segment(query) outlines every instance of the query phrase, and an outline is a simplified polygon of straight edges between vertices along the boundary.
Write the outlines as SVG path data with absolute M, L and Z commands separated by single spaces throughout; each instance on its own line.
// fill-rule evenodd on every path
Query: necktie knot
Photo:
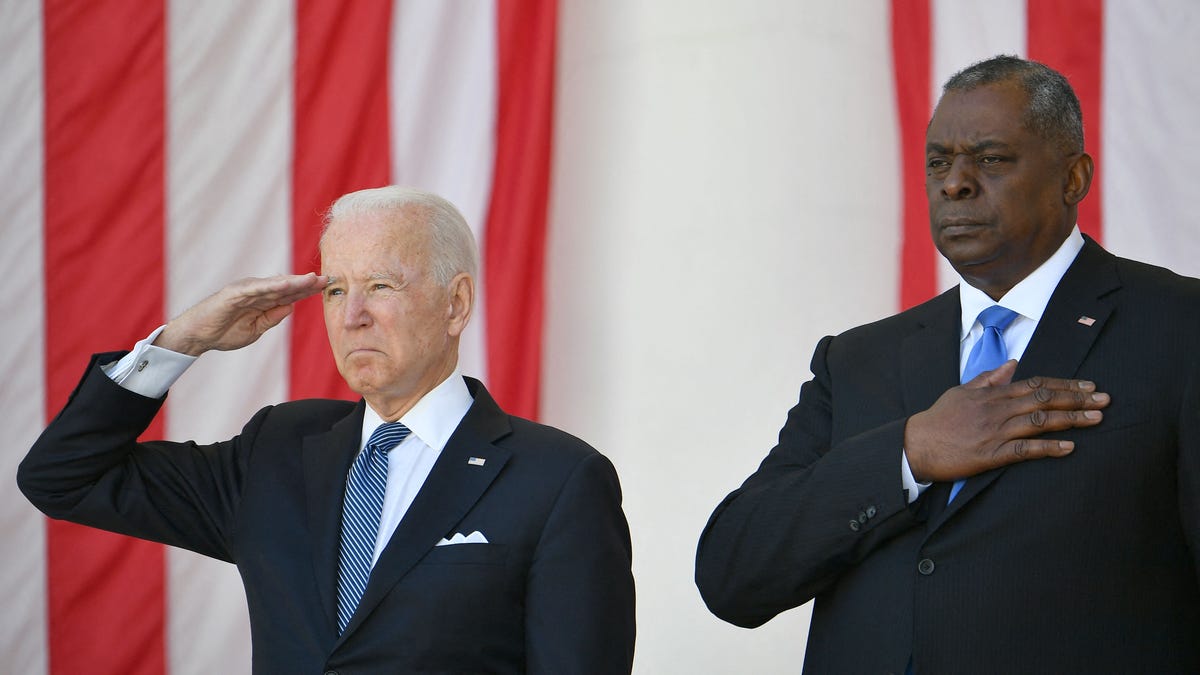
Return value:
M 1003 332 L 1010 325 L 1017 315 L 1014 311 L 998 305 L 994 305 L 982 311 L 978 316 L 977 320 L 985 329 L 992 328 L 998 331 Z
M 379 425 L 370 436 L 366 445 L 375 451 L 386 454 L 410 435 L 411 430 L 400 422 L 390 422 Z

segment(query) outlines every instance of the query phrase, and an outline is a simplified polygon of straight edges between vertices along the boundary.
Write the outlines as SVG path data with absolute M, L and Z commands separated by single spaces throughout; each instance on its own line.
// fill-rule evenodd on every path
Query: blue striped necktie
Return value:
M 344 632 L 363 594 L 371 571 L 373 554 L 378 533 L 387 481 L 388 452 L 406 438 L 411 432 L 406 426 L 398 422 L 380 424 L 372 434 L 363 450 L 355 460 L 347 476 L 342 519 L 338 590 L 338 634 Z
M 1003 338 L 1003 333 L 1017 316 L 1016 312 L 998 305 L 994 305 L 982 311 L 976 320 L 983 326 L 983 333 L 970 352 L 960 380 L 962 384 L 974 378 L 984 371 L 995 369 L 1007 361 L 1007 351 Z M 947 504 L 954 499 L 963 486 L 965 479 L 959 479 L 953 484 Z

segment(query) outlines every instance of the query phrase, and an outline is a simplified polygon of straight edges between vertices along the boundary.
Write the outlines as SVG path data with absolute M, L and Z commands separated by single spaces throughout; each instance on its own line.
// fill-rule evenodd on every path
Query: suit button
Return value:
M 930 559 L 926 558 L 919 561 L 918 566 L 918 570 L 920 574 L 928 576 L 934 572 L 935 566 L 934 562 Z
M 334 671 L 330 670 L 325 672 L 324 675 L 340 675 L 336 672 L 338 671 Z
M 865 524 L 868 519 L 868 514 L 864 511 L 859 513 L 858 519 L 859 524 Z
M 856 532 L 860 530 L 861 524 L 856 520 L 850 520 L 849 525 L 851 530 Z
M 875 506 L 869 506 L 866 510 L 866 514 L 870 519 L 876 516 L 877 511 Z

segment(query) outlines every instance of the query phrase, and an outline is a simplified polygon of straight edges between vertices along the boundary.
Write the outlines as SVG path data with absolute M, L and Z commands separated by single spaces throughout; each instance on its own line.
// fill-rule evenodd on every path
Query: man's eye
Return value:
M 939 168 L 943 168 L 948 166 L 948 162 L 943 158 L 932 158 L 927 160 L 927 168 L 934 169 Z
M 980 157 L 979 161 L 982 164 L 996 164 L 1002 162 L 1003 158 L 997 156 L 988 155 Z
M 344 290 L 337 288 L 330 288 L 325 291 L 326 297 L 330 297 L 339 296 L 344 294 Z
M 372 285 L 372 290 L 384 290 L 390 287 L 384 283 L 377 283 Z

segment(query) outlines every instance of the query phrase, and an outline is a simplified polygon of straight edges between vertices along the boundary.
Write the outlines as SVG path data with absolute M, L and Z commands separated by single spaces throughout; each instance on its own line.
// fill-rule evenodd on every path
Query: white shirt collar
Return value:
M 406 413 L 398 420 L 411 430 L 412 436 L 437 452 L 441 451 L 474 401 L 459 370 L 455 369 L 453 373 L 425 395 Z M 377 427 L 383 423 L 382 418 L 367 404 L 364 413 L 360 451 Z
M 982 291 L 972 286 L 960 277 L 960 293 L 962 331 L 960 335 L 963 339 L 967 336 L 981 311 L 995 304 L 1003 306 L 1037 323 L 1040 319 L 1057 285 L 1085 244 L 1077 224 L 1055 253 L 1040 266 L 1011 289 L 998 301 L 994 301 Z

